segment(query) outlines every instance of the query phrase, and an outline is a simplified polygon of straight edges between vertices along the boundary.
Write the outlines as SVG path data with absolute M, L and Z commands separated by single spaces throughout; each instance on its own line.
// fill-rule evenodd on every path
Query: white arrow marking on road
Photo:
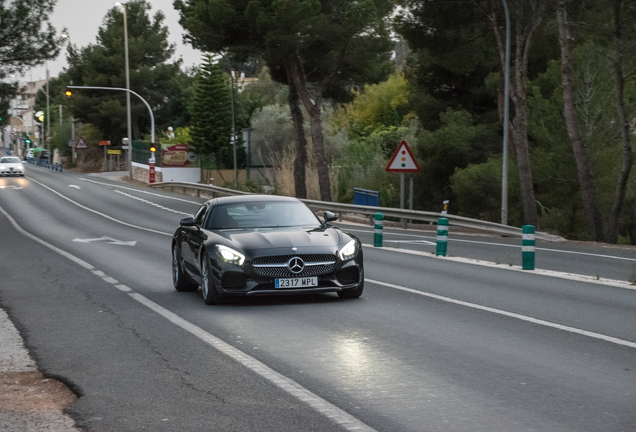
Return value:
M 79 189 L 81 189 L 81 187 L 76 185 L 69 185 L 69 187 Z
M 109 245 L 110 244 L 118 245 L 131 246 L 135 246 L 136 242 L 137 241 L 122 241 L 111 238 L 109 237 L 103 236 L 99 238 L 87 239 L 81 239 L 77 238 L 72 241 L 77 242 L 88 243 L 98 241 L 107 241 Z
M 10 185 L 6 186 L 2 185 L 4 186 L 0 186 L 0 189 L 12 189 L 17 190 L 22 189 L 22 187 L 18 187 L 14 185 Z

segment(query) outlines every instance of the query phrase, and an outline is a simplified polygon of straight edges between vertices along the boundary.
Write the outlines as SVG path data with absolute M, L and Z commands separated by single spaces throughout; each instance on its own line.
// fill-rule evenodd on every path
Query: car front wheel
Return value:
M 181 261 L 179 257 L 179 253 L 176 243 L 172 250 L 172 274 L 173 284 L 176 290 L 180 292 L 196 291 L 199 286 L 191 282 L 187 279 L 183 271 Z
M 224 296 L 217 291 L 211 276 L 210 261 L 207 253 L 204 252 L 202 259 L 201 272 L 201 283 L 202 294 L 204 301 L 208 305 L 218 305 L 223 303 L 225 299 Z

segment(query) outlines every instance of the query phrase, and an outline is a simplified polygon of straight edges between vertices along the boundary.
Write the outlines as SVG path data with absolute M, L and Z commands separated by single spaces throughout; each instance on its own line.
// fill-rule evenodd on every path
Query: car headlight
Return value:
M 224 261 L 230 263 L 241 265 L 244 263 L 245 259 L 244 255 L 228 247 L 221 245 L 215 245 L 217 255 Z
M 22 165 L 18 165 L 18 169 L 22 170 L 23 168 L 24 170 L 24 166 Z
M 341 258 L 341 259 L 346 260 L 353 258 L 357 253 L 357 245 L 355 240 L 352 240 L 346 244 L 343 248 L 339 250 L 339 254 Z
M 0 169 L 5 169 L 7 168 L 3 165 L 0 165 Z

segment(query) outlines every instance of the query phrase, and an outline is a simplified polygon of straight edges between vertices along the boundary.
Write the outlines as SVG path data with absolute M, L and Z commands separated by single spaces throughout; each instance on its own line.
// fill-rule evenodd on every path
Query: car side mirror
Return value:
M 323 215 L 323 216 L 325 223 L 327 222 L 334 221 L 338 219 L 337 215 L 334 213 L 329 211 L 325 211 Z
M 187 217 L 180 220 L 180 226 L 185 227 L 192 227 L 196 225 L 195 223 L 195 219 L 192 217 Z

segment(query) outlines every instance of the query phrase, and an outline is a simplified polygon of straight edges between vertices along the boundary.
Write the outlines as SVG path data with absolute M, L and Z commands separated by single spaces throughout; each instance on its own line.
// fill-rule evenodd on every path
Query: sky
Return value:
M 60 34 L 65 27 L 73 44 L 82 47 L 95 43 L 99 27 L 103 25 L 103 20 L 108 10 L 113 7 L 116 0 L 57 0 L 54 11 L 50 18 L 50 22 Z M 170 43 L 176 44 L 175 54 L 172 60 L 183 58 L 183 67 L 201 64 L 201 52 L 182 42 L 183 28 L 178 24 L 179 14 L 172 6 L 174 0 L 148 0 L 152 7 L 149 13 L 150 18 L 159 10 L 163 11 L 165 16 L 164 25 L 168 26 Z M 58 76 L 67 65 L 66 58 L 66 47 L 65 45 L 57 59 L 47 62 L 51 78 Z M 19 80 L 24 81 L 37 80 L 46 78 L 46 66 L 36 66 Z

